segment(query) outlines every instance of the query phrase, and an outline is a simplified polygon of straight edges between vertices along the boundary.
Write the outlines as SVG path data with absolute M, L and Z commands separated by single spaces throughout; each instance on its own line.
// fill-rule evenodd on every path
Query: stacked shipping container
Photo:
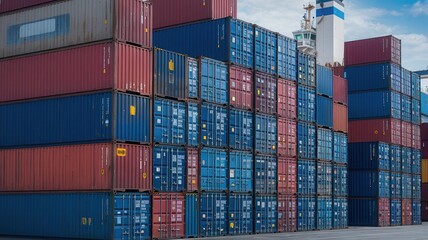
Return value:
M 421 156 L 422 160 L 421 165 L 421 209 L 422 221 L 428 221 L 428 123 L 422 123 L 421 126 Z M 422 93 L 421 92 L 421 97 L 424 98 L 426 94 Z M 424 114 L 428 115 L 428 112 L 422 112 L 422 114 Z

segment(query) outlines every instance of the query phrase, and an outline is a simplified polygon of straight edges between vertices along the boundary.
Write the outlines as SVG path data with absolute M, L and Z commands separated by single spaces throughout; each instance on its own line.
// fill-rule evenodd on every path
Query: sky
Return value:
M 354 40 L 387 35 L 394 35 L 402 40 L 402 64 L 404 68 L 414 71 L 428 69 L 428 0 L 344 0 L 345 8 L 345 41 Z M 304 14 L 303 5 L 310 2 L 315 4 L 315 0 L 238 0 L 238 18 L 264 27 L 291 37 L 293 31 L 300 29 L 301 20 Z M 314 10 L 311 14 L 315 14 Z

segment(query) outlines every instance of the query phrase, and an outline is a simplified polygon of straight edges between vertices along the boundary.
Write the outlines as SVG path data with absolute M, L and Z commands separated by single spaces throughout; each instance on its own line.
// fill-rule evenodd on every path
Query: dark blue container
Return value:
M 255 198 L 255 233 L 273 233 L 277 232 L 277 195 L 256 195 Z
M 372 91 L 368 92 L 353 93 L 348 95 L 349 103 L 349 108 L 348 116 L 349 120 L 367 119 L 376 118 L 391 118 L 401 119 L 401 97 L 399 93 L 388 91 Z
M 346 164 L 348 163 L 348 138 L 346 134 L 338 132 L 334 132 L 333 137 L 333 160 L 335 163 Z
M 391 198 L 401 198 L 402 196 L 402 174 L 400 173 L 392 172 L 391 175 L 391 182 L 390 186 L 391 192 Z
M 298 131 L 297 129 L 298 137 L 298 158 L 316 159 L 316 129 L 315 125 L 312 124 L 299 122 L 298 125 Z
M 333 229 L 343 229 L 348 227 L 348 200 L 345 196 L 345 198 L 333 198 L 333 225 Z
M 154 65 L 154 82 L 155 96 L 164 97 L 170 97 L 176 99 L 186 99 L 187 95 L 187 70 L 187 58 L 185 55 L 174 52 L 164 50 L 160 49 L 155 49 L 154 58 L 155 56 Z
M 151 239 L 151 216 L 150 195 L 147 193 L 122 193 L 113 195 L 109 193 L 52 193 L 46 194 L 33 193 L 29 194 L 4 194 L 0 195 L 0 208 L 2 213 L 0 235 L 15 235 L 32 237 L 65 239 L 63 238 L 89 239 Z
M 228 181 L 227 177 L 228 155 L 226 151 L 222 149 L 206 148 L 201 149 L 200 166 L 200 189 L 203 191 L 227 191 L 228 187 L 227 186 Z
M 403 147 L 401 148 L 402 152 L 401 166 L 401 172 L 406 173 L 412 173 L 412 161 L 413 155 L 412 157 L 413 152 L 411 148 Z
M 391 213 L 390 211 L 391 217 L 391 226 L 398 226 L 402 225 L 402 206 L 401 199 L 391 199 Z
M 333 200 L 331 196 L 329 197 L 318 197 L 317 200 L 317 229 L 320 230 L 327 230 L 332 229 L 332 223 L 333 219 L 332 215 L 333 211 Z
M 197 103 L 189 102 L 187 104 L 187 142 L 188 146 L 193 146 L 197 147 L 199 144 L 199 107 Z
M 255 155 L 255 176 L 254 180 L 255 188 L 256 193 L 265 194 L 272 194 L 277 192 L 277 157 L 268 155 Z
M 406 122 L 411 122 L 412 120 L 412 101 L 410 97 L 402 95 L 401 98 L 401 119 Z
M 316 61 L 315 57 L 311 55 L 305 54 L 299 51 L 298 54 L 298 83 L 301 84 L 312 87 L 316 87 L 316 72 L 315 74 L 316 66 Z
M 428 94 L 424 93 L 421 93 L 421 114 L 424 115 L 428 116 Z
M 200 80 L 199 67 L 199 63 L 197 59 L 192 58 L 188 58 L 188 98 L 194 99 L 198 99 L 199 97 L 199 84 Z
M 201 69 L 201 87 L 200 85 L 201 93 L 201 99 L 208 102 L 226 105 L 229 99 L 229 75 L 228 66 L 226 63 L 211 59 L 207 58 L 201 58 L 200 63 L 201 61 L 200 71 Z
M 297 202 L 297 227 L 298 231 L 306 231 L 315 230 L 316 228 L 316 199 L 313 195 L 309 197 L 298 197 Z
M 390 158 L 391 160 L 390 152 L 390 148 L 388 144 L 380 142 L 372 142 L 370 143 L 350 143 L 348 148 L 349 160 L 349 169 L 354 170 L 382 170 L 389 171 L 391 166 Z
M 155 146 L 153 149 L 153 191 L 172 192 L 180 192 L 185 191 L 186 185 L 186 151 L 184 147 L 162 146 Z
M 272 116 L 264 115 L 260 114 L 256 114 L 255 118 L 256 122 L 255 121 L 256 126 L 255 135 L 255 148 L 256 152 L 260 153 L 271 154 L 276 154 L 277 150 L 276 151 L 277 143 L 277 122 L 276 117 Z
M 385 213 L 380 209 L 379 205 L 381 204 L 379 198 L 349 198 L 348 202 L 349 216 L 349 226 L 382 226 L 382 223 L 380 222 L 381 214 Z
M 155 98 L 154 103 L 154 123 L 153 128 L 154 138 L 154 142 L 157 143 L 173 144 L 182 145 L 186 144 L 186 104 L 182 102 L 158 98 Z
M 282 35 L 278 34 L 278 65 L 277 67 L 278 71 L 278 75 L 282 78 L 289 80 L 296 81 L 297 79 L 297 44 L 296 40 L 286 37 Z
M 401 77 L 402 82 L 401 87 L 401 93 L 407 95 L 407 96 L 411 96 L 412 75 L 411 71 L 410 71 L 406 69 L 402 68 L 401 74 L 402 72 L 402 79 Z
M 229 227 L 228 229 L 229 235 L 235 235 L 252 234 L 253 230 L 253 198 L 251 194 L 236 194 L 234 193 L 229 195 L 229 202 L 228 200 L 229 212 L 228 220 L 229 222 Z
M 317 161 L 317 194 L 326 196 L 327 195 L 332 195 L 332 188 L 333 184 L 332 179 L 333 176 L 332 171 L 332 164 L 327 162 L 326 162 Z
M 348 196 L 348 170 L 346 165 L 333 165 L 333 188 L 332 195 L 336 197 L 344 197 Z
M 421 104 L 420 100 L 416 99 L 412 99 L 411 112 L 411 120 L 413 124 L 415 124 L 420 125 L 421 121 L 421 108 L 420 104 Z
M 198 236 L 199 224 L 199 199 L 198 194 L 192 193 L 190 194 L 186 194 L 186 216 L 185 214 L 186 222 L 186 238 L 197 238 Z
M 329 129 L 333 128 L 333 99 L 322 96 L 317 95 L 316 99 L 316 121 L 317 125 L 324 127 L 331 128 Z
M 349 180 L 349 196 L 354 197 L 391 197 L 391 186 L 392 182 L 391 180 L 390 173 L 386 171 L 368 171 L 358 170 L 352 171 L 352 170 L 348 172 Z
M 248 152 L 230 151 L 229 156 L 229 192 L 240 192 L 247 193 L 253 191 L 253 158 L 252 154 Z
M 155 46 L 174 51 L 187 54 L 192 57 L 206 56 L 220 61 L 233 63 L 248 68 L 253 68 L 254 58 L 254 36 L 253 25 L 237 19 L 227 18 L 190 24 L 154 31 L 153 40 Z
M 331 161 L 333 160 L 333 131 L 328 129 L 320 128 L 318 128 L 317 133 L 317 158 L 318 160 Z
M 150 143 L 150 98 L 128 94 L 107 92 L 89 94 L 45 99 L 0 105 L 0 147 L 4 148 L 47 145 L 58 145 L 78 143 L 103 142 L 115 140 L 120 141 Z
M 298 120 L 302 121 L 311 122 L 315 122 L 316 120 L 316 98 L 315 89 L 310 87 L 298 86 Z
M 254 26 L 255 46 L 255 69 L 259 71 L 275 75 L 277 74 L 277 52 L 278 48 L 277 43 L 278 43 L 277 38 L 277 34 L 271 31 L 264 28 L 258 26 Z
M 230 109 L 229 126 L 229 140 L 230 142 L 229 147 L 233 149 L 253 151 L 253 139 L 254 135 L 253 134 L 253 114 L 248 111 L 239 110 L 235 109 Z
M 418 225 L 422 224 L 421 212 L 421 201 L 419 200 L 413 200 L 412 203 L 412 221 L 413 225 Z
M 421 80 L 419 75 L 415 73 L 412 73 L 412 77 L 411 94 L 412 98 L 420 100 L 421 88 Z
M 317 94 L 327 96 L 332 98 L 333 96 L 333 70 L 329 68 L 320 65 L 316 65 L 316 82 Z
M 207 103 L 201 103 L 201 143 L 206 146 L 219 147 L 227 147 L 228 145 L 227 139 L 228 133 L 228 112 L 227 108 L 218 105 Z
M 227 228 L 228 230 L 227 221 L 227 197 L 226 193 L 201 193 L 200 198 L 200 211 L 199 224 L 200 228 L 199 235 L 201 237 L 206 237 L 223 236 L 227 235 Z
M 401 155 L 402 153 L 401 146 L 397 145 L 392 145 L 391 143 L 390 148 L 390 155 L 391 169 L 389 169 L 393 172 L 401 172 L 401 165 L 402 159 Z
M 297 193 L 300 195 L 315 195 L 316 193 L 316 167 L 316 162 L 311 160 L 300 159 L 298 160 L 297 171 Z
M 348 81 L 348 92 L 352 92 L 372 90 L 393 90 L 399 92 L 401 91 L 401 69 L 399 65 L 388 63 L 382 63 L 378 64 L 373 64 L 358 66 L 351 66 L 345 68 L 346 78 Z
M 412 152 L 412 174 L 421 174 L 421 151 L 417 149 L 413 149 Z
M 413 181 L 412 175 L 408 174 L 402 174 L 402 198 L 412 198 L 412 179 Z
M 412 175 L 412 198 L 415 199 L 421 199 L 421 175 Z

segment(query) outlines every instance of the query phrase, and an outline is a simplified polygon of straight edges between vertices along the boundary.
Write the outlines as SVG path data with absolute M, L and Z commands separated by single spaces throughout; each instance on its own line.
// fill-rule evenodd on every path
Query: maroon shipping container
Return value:
M 278 108 L 277 112 L 279 117 L 282 117 L 290 119 L 296 119 L 297 117 L 297 92 L 296 83 L 292 81 L 286 80 L 279 78 L 278 81 Z
M 424 159 L 428 159 L 428 141 L 422 141 L 421 144 L 421 158 Z M 428 202 L 428 199 L 427 200 Z
M 344 78 L 344 73 L 345 67 L 343 66 L 339 66 L 337 67 L 333 67 L 333 74 L 334 76 L 338 76 Z
M 407 122 L 402 121 L 401 134 L 401 142 L 403 146 L 408 147 L 412 147 L 412 124 Z
M 285 196 L 279 196 L 278 199 L 278 232 L 296 232 L 297 230 L 297 197 L 295 196 L 283 195 Z
M 348 107 L 344 105 L 341 104 L 333 103 L 333 130 L 339 132 L 347 133 L 348 131 Z
M 199 180 L 199 173 L 198 175 L 199 169 L 199 153 L 197 148 L 188 148 L 187 151 L 187 192 L 197 192 L 199 183 L 198 178 Z
M 153 8 L 153 23 L 154 29 L 158 29 L 176 25 L 206 20 L 216 19 L 228 17 L 237 18 L 237 0 L 152 0 Z
M 424 123 L 422 124 L 421 125 L 421 139 L 423 140 L 427 140 L 428 142 L 428 123 Z
M 289 158 L 279 157 L 278 160 L 278 193 L 281 195 L 295 195 L 297 191 L 297 162 L 295 158 Z
M 412 199 L 402 199 L 402 225 L 412 225 L 413 221 L 412 220 Z
M 422 217 L 422 221 L 428 221 L 428 201 L 424 201 L 424 199 L 421 203 Z
M 281 156 L 289 157 L 293 157 L 297 156 L 297 124 L 296 120 L 286 119 L 282 118 L 278 118 L 278 154 Z
M 369 120 L 365 120 L 349 121 L 349 131 L 348 135 L 350 143 L 361 142 L 374 142 L 379 141 L 391 144 L 401 145 L 401 121 L 396 119 L 371 119 Z
M 114 190 L 129 190 L 148 191 L 152 189 L 152 155 L 150 147 L 141 145 L 101 143 L 97 144 L 73 145 L 36 148 L 10 149 L 0 151 L 0 191 L 6 191 L 10 192 L 17 191 L 59 191 Z
M 58 1 L 56 0 L 0 0 L 0 13 L 8 12 L 30 7 L 55 1 Z
M 422 183 L 421 188 L 421 193 L 422 195 L 421 194 L 422 201 L 428 201 L 428 183 Z M 426 176 L 428 175 L 428 174 L 422 174 Z M 423 169 L 424 172 L 427 169 Z
M 379 226 L 381 227 L 390 226 L 390 199 L 388 198 L 379 198 Z
M 19 100 L 66 94 L 108 89 L 114 89 L 125 92 L 135 92 L 145 95 L 150 95 L 152 91 L 152 82 L 153 76 L 152 63 L 153 59 L 151 50 L 117 42 L 108 42 L 98 44 L 61 50 L 4 60 L 0 61 L 0 69 L 1 75 L 4 80 L 0 89 L 0 102 Z
M 152 201 L 152 235 L 153 239 L 185 238 L 185 195 L 182 193 L 154 193 Z
M 348 103 L 348 84 L 347 80 L 339 76 L 334 76 L 333 79 L 333 98 L 334 102 L 342 103 L 343 104 L 347 105 Z
M 253 110 L 253 105 L 252 101 L 253 97 L 253 73 L 251 70 L 233 65 L 231 65 L 229 71 L 230 69 L 230 82 L 229 80 L 230 88 L 230 105 L 234 107 L 249 110 Z
M 383 36 L 385 37 L 380 37 L 368 39 L 353 41 L 345 43 L 345 66 L 360 65 L 365 64 L 387 62 L 391 62 L 396 64 L 401 65 L 401 40 L 396 38 L 392 36 Z
M 416 125 L 412 124 L 412 136 L 411 134 L 412 140 L 412 148 L 417 149 L 421 149 L 421 130 L 419 125 Z
M 256 74 L 256 81 L 255 85 L 256 91 L 256 105 L 255 107 L 257 112 L 259 112 L 273 115 L 277 113 L 277 78 L 271 75 L 258 72 Z

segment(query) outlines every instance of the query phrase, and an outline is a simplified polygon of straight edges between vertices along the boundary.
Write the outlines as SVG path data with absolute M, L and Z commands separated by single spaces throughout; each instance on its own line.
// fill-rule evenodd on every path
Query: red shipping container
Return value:
M 412 124 L 407 122 L 402 121 L 401 134 L 401 142 L 403 146 L 408 147 L 412 147 Z
M 278 232 L 296 232 L 297 230 L 297 197 L 295 196 L 289 196 L 285 195 L 283 196 L 279 196 L 278 199 Z
M 345 66 L 360 65 L 365 64 L 387 62 L 391 62 L 396 64 L 401 65 L 401 40 L 398 39 L 392 36 L 384 36 L 375 38 L 346 42 L 345 45 Z
M 187 192 L 197 192 L 198 190 L 199 176 L 198 171 L 199 173 L 199 156 L 198 149 L 196 148 L 188 148 L 187 151 Z
M 277 112 L 279 117 L 282 117 L 290 119 L 296 119 L 297 117 L 297 92 L 296 83 L 292 81 L 281 79 L 279 77 L 278 82 L 278 108 Z
M 271 75 L 258 72 L 256 74 L 256 81 L 255 85 L 256 91 L 256 103 L 255 107 L 257 112 L 259 112 L 273 115 L 277 113 L 277 78 Z
M 417 149 L 421 149 L 421 130 L 419 125 L 413 125 L 412 123 L 412 136 L 411 134 L 412 140 L 412 148 Z
M 252 101 L 253 97 L 253 73 L 251 70 L 233 65 L 230 65 L 230 82 L 229 80 L 230 87 L 230 105 L 234 107 L 249 110 L 253 110 L 253 105 Z
M 428 141 L 422 141 L 421 144 L 421 155 L 422 159 L 428 159 Z M 428 202 L 428 199 L 427 200 Z
M 185 238 L 185 195 L 181 193 L 157 193 L 153 195 L 152 204 L 152 235 L 153 239 L 160 239 L 181 238 Z
M 278 192 L 281 195 L 292 195 L 296 194 L 297 190 L 297 160 L 294 158 L 285 158 L 282 157 L 278 158 Z
M 135 92 L 144 95 L 150 95 L 152 91 L 153 72 L 152 67 L 152 51 L 147 49 L 117 42 L 107 42 L 98 44 L 55 51 L 48 52 L 10 59 L 0 60 L 0 71 L 4 80 L 0 89 L 0 102 L 3 102 L 59 95 L 109 89 L 114 89 L 126 92 Z
M 422 201 L 428 201 L 428 183 L 422 183 L 421 188 L 421 193 L 422 195 L 421 194 Z M 422 174 L 426 176 L 427 175 L 428 175 L 428 174 L 424 174 Z M 426 170 L 425 168 L 424 170 Z
M 428 201 L 422 201 L 421 203 L 422 217 L 422 221 L 428 221 Z
M 335 103 L 333 105 L 333 130 L 339 132 L 347 133 L 348 131 L 348 107 L 344 105 Z
M 343 66 L 339 66 L 337 67 L 333 67 L 333 74 L 334 76 L 338 76 L 344 78 L 344 73 L 345 67 Z
M 296 120 L 286 119 L 282 118 L 278 118 L 278 153 L 280 156 L 293 157 L 297 156 L 297 124 Z
M 365 120 L 349 121 L 349 134 L 348 132 L 349 143 L 362 142 L 375 142 L 379 141 L 391 144 L 401 145 L 401 121 L 396 119 L 371 119 L 369 120 Z
M 347 80 L 339 76 L 334 76 L 333 79 L 333 98 L 334 102 L 343 103 L 341 104 L 347 105 L 348 103 L 348 84 Z
M 176 25 L 206 20 L 216 19 L 228 17 L 237 18 L 237 0 L 152 0 L 153 8 L 153 24 L 154 29 L 158 29 Z
M 427 140 L 428 142 L 428 123 L 424 123 L 422 124 L 421 125 L 421 139 L 423 140 Z
M 388 198 L 380 198 L 379 201 L 379 226 L 381 227 L 390 226 L 390 199 Z
M 412 220 L 412 199 L 402 199 L 402 225 L 412 225 L 413 221 Z
M 23 191 L 64 191 L 127 190 L 150 191 L 152 188 L 152 152 L 149 146 L 125 144 L 100 143 L 100 144 L 73 145 L 49 147 L 0 150 L 0 191 L 6 192 Z
M 34 6 L 51 2 L 56 1 L 58 0 L 0 0 L 0 13 L 1 13 L 18 10 L 21 9 Z

